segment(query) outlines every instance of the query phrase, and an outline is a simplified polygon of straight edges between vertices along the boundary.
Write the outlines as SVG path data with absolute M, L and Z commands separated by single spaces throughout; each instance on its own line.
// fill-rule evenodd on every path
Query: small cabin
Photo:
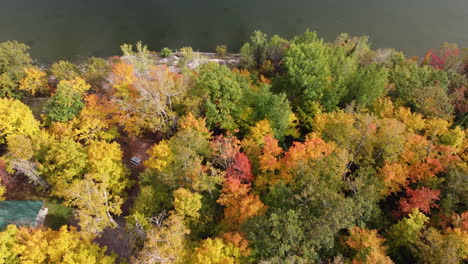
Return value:
M 48 212 L 48 209 L 44 207 L 44 201 L 2 201 L 0 204 L 0 230 L 11 224 L 19 226 L 23 226 L 36 227 L 40 226 L 44 224 L 45 218 Z

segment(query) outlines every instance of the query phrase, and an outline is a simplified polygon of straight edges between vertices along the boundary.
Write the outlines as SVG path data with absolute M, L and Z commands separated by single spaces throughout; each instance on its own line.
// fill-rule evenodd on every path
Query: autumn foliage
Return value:
M 0 264 L 45 263 L 219 264 L 340 263 L 366 264 L 429 263 L 459 264 L 468 262 L 468 159 L 467 120 L 468 54 L 466 49 L 450 44 L 431 50 L 422 58 L 409 58 L 394 49 L 372 49 L 368 38 L 340 34 L 334 42 L 327 42 L 314 32 L 307 31 L 289 40 L 255 31 L 237 55 L 228 53 L 221 59 L 195 52 L 189 46 L 171 54 L 152 52 L 141 43 L 121 45 L 123 55 L 110 58 L 91 58 L 79 66 L 62 60 L 45 69 L 29 57 L 27 46 L 14 42 L 0 43 L 0 200 L 39 200 L 50 210 L 43 226 L 29 227 L 10 225 L 0 231 Z
M 432 190 L 424 187 L 420 189 L 415 189 L 407 188 L 405 192 L 406 192 L 406 197 L 401 198 L 399 202 L 399 208 L 403 214 L 407 214 L 414 209 L 418 209 L 426 214 L 430 214 L 431 208 L 437 207 L 436 203 L 439 199 L 440 191 L 438 190 Z

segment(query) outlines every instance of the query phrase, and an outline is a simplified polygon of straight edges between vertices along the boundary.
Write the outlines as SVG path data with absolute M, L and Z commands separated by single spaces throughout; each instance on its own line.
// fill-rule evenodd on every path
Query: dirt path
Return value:
M 131 171 L 130 178 L 134 182 L 132 186 L 127 190 L 128 196 L 125 202 L 122 207 L 122 215 L 124 216 L 128 215 L 131 207 L 133 203 L 134 199 L 137 195 L 139 190 L 138 179 L 139 181 L 138 175 L 143 172 L 145 168 L 142 163 L 137 167 L 131 165 L 130 161 L 132 157 L 137 157 L 145 161 L 148 157 L 147 150 L 156 143 L 161 140 L 161 136 L 156 134 L 154 135 L 149 135 L 141 138 L 121 136 L 116 140 L 121 146 L 121 148 L 124 154 L 123 161 L 130 170 Z
M 143 165 L 137 167 L 130 165 L 130 158 L 135 157 L 141 158 L 144 162 L 149 156 L 146 152 L 151 146 L 160 141 L 162 137 L 157 134 L 149 135 L 140 138 L 122 136 L 115 140 L 119 143 L 124 154 L 123 161 L 130 170 L 131 174 L 129 176 L 134 183 L 127 191 L 128 196 L 122 206 L 122 215 L 113 218 L 120 225 L 116 228 L 106 228 L 100 237 L 94 240 L 102 246 L 106 246 L 108 250 L 108 253 L 115 252 L 122 260 L 126 260 L 128 261 L 132 253 L 131 251 L 133 246 L 130 238 L 125 229 L 125 216 L 129 215 L 135 198 L 138 194 L 139 191 L 138 176 L 145 169 Z

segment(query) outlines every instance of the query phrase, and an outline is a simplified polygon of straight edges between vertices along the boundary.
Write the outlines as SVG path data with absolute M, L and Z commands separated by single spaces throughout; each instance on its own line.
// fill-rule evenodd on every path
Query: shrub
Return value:
M 190 47 L 184 47 L 180 49 L 181 58 L 179 62 L 179 67 L 185 67 L 189 61 L 192 61 L 195 57 L 195 55 L 192 48 Z
M 225 45 L 219 45 L 217 46 L 216 47 L 216 52 L 218 56 L 222 57 L 226 56 L 227 52 L 227 46 Z
M 260 69 L 263 74 L 270 74 L 274 71 L 278 71 L 283 62 L 283 58 L 289 44 L 288 41 L 276 35 L 268 39 L 266 34 L 265 34 L 260 31 L 255 31 L 250 38 L 250 42 L 245 43 L 240 50 L 241 58 L 240 65 L 246 69 Z M 266 72 L 262 71 L 265 66 Z
M 9 97 L 20 98 L 22 94 L 17 88 L 21 79 L 25 76 L 24 68 L 31 67 L 32 60 L 27 52 L 29 47 L 23 44 L 19 43 L 15 41 L 7 41 L 9 42 L 0 43 L 0 97 Z
M 143 45 L 141 41 L 138 41 L 135 46 L 136 50 L 135 52 L 132 44 L 125 44 L 121 45 L 121 49 L 124 56 L 123 56 L 126 61 L 134 65 L 135 68 L 137 72 L 141 74 L 146 72 L 149 68 L 151 64 L 150 57 L 149 58 L 150 52 L 148 49 L 147 45 Z
M 93 57 L 89 58 L 87 63 L 85 67 L 85 72 L 84 74 L 85 80 L 93 86 L 97 86 L 100 82 L 104 81 L 106 77 L 109 73 L 111 69 L 111 67 L 107 61 L 105 59 L 101 58 L 100 58 Z
M 57 81 L 66 80 L 70 80 L 80 76 L 80 69 L 75 65 L 70 62 L 61 60 L 61 61 L 54 63 L 51 68 L 51 73 L 56 77 Z
M 166 58 L 168 57 L 172 54 L 172 50 L 166 47 L 162 49 L 160 53 L 160 56 L 164 58 Z

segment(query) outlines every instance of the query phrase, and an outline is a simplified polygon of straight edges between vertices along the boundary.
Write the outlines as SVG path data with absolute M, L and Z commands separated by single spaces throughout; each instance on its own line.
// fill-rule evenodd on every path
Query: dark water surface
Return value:
M 288 38 L 302 32 L 307 28 L 316 31 L 327 40 L 333 40 L 340 32 L 347 32 L 353 35 L 369 35 L 374 47 L 391 47 L 399 49 L 410 55 L 422 55 L 427 49 L 437 47 L 445 41 L 458 43 L 463 46 L 468 46 L 468 0 L 238 0 L 234 1 L 220 0 L 26 0 L 0 0 L 0 41 L 15 40 L 26 43 L 32 47 L 31 54 L 41 62 L 48 62 L 59 59 L 78 59 L 90 56 L 107 56 L 119 54 L 119 46 L 123 43 L 133 43 L 140 40 L 148 44 L 151 50 L 159 50 L 165 46 L 176 48 L 184 46 L 192 46 L 195 50 L 212 51 L 217 44 L 228 44 L 231 51 L 236 51 L 256 28 L 270 34 L 275 33 Z

